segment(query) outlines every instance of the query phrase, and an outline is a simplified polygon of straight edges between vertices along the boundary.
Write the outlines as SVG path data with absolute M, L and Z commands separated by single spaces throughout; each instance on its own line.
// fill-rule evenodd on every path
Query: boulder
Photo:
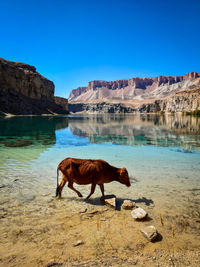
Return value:
M 147 212 L 143 209 L 139 207 L 140 208 L 137 208 L 131 211 L 131 213 L 132 217 L 136 220 L 140 220 L 144 219 L 147 215 Z
M 146 236 L 144 237 L 148 239 L 147 240 L 151 242 L 155 240 L 158 234 L 156 228 L 152 225 L 150 226 L 148 226 L 140 230 L 143 235 Z

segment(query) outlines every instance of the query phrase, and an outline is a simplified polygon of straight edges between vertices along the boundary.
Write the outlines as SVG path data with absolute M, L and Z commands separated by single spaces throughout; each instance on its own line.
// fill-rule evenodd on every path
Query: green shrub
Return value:
M 196 110 L 192 111 L 188 112 L 189 111 L 184 112 L 185 115 L 191 115 L 196 116 L 200 116 L 200 110 Z
M 192 113 L 193 116 L 200 116 L 200 110 L 194 110 Z

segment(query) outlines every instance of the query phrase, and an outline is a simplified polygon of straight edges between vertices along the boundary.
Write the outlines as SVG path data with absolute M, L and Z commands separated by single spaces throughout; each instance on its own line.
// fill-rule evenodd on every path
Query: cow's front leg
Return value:
M 102 194 L 102 197 L 100 199 L 102 202 L 105 198 L 104 191 L 104 184 L 99 184 Z
M 90 193 L 87 197 L 86 199 L 89 199 L 92 194 L 94 193 L 96 186 L 96 184 L 92 184 L 91 188 L 91 192 Z
M 81 193 L 73 187 L 73 182 L 69 182 L 68 185 L 69 188 L 76 192 L 79 197 L 83 197 Z

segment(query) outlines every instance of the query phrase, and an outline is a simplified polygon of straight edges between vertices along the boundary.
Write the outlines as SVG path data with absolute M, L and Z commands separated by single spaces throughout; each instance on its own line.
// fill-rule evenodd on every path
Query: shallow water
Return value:
M 0 199 L 2 216 L 21 214 L 25 211 L 40 212 L 47 209 L 46 203 L 51 202 L 55 193 L 56 183 L 56 168 L 59 162 L 66 157 L 89 158 L 101 158 L 118 167 L 126 167 L 131 177 L 132 186 L 128 188 L 116 182 L 105 185 L 105 194 L 115 194 L 119 200 L 128 199 L 147 205 L 156 206 L 160 209 L 170 210 L 174 213 L 188 213 L 188 206 L 195 208 L 200 202 L 199 196 L 200 190 L 200 120 L 194 117 L 186 116 L 128 115 L 90 115 L 86 116 L 74 115 L 75 116 L 44 117 L 16 117 L 0 119 Z M 66 205 L 71 205 L 75 208 L 84 205 L 84 202 L 79 200 L 75 193 L 66 187 L 63 191 L 63 197 Z M 99 205 L 100 192 L 97 187 L 90 204 Z M 76 186 L 85 197 L 89 194 L 90 186 Z
M 141 245 L 147 249 L 160 250 L 162 255 L 169 255 L 181 249 L 184 256 L 186 251 L 198 249 L 200 213 L 199 209 L 200 199 L 200 122 L 198 118 L 188 116 L 122 115 L 84 115 L 51 117 L 47 116 L 0 118 L 0 255 L 0 265 L 5 266 L 44 266 L 52 257 L 60 261 L 69 261 L 70 257 L 75 261 L 78 252 L 80 261 L 88 255 L 96 255 L 96 249 L 91 238 L 95 237 L 101 219 L 102 230 L 97 232 L 111 241 L 125 253 L 131 252 Z M 65 186 L 61 200 L 55 198 L 56 180 L 56 170 L 58 163 L 66 157 L 89 158 L 101 158 L 118 167 L 126 167 L 131 178 L 132 186 L 128 188 L 120 183 L 114 182 L 105 185 L 105 195 L 117 195 L 117 209 L 120 209 L 123 199 L 130 199 L 148 212 L 147 222 L 135 222 L 131 217 L 129 211 L 113 211 L 109 209 L 104 212 L 104 207 L 100 207 L 100 191 L 98 187 L 88 203 L 79 198 L 74 191 Z M 149 246 L 145 244 L 139 229 L 149 222 L 155 225 L 163 238 L 163 242 Z M 97 208 L 103 211 L 94 218 L 79 214 L 80 209 L 92 209 Z M 77 251 L 71 244 L 78 239 L 83 239 L 87 244 Z M 90 186 L 74 186 L 86 197 L 90 191 Z M 103 224 L 108 225 L 108 229 L 104 231 Z M 132 248 L 130 252 L 127 248 L 127 243 Z M 163 217 L 164 226 L 160 223 Z M 106 244 L 102 243 L 103 251 Z

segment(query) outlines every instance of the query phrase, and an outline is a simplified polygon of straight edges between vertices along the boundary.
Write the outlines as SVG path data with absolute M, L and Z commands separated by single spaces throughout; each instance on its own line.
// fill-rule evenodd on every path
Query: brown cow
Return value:
M 104 198 L 104 183 L 108 183 L 113 181 L 117 181 L 129 187 L 131 185 L 128 174 L 126 168 L 117 168 L 111 165 L 105 161 L 100 159 L 96 160 L 90 159 L 85 159 L 67 158 L 60 162 L 57 168 L 57 183 L 56 196 L 61 197 L 62 190 L 67 181 L 68 183 L 68 187 L 73 190 L 77 193 L 79 197 L 83 197 L 81 193 L 73 187 L 73 182 L 80 185 L 84 185 L 91 184 L 91 191 L 89 195 L 88 195 L 86 199 L 89 199 L 94 192 L 97 184 L 99 185 L 102 193 L 102 197 Z M 58 182 L 59 170 L 62 172 L 62 180 L 59 186 Z

